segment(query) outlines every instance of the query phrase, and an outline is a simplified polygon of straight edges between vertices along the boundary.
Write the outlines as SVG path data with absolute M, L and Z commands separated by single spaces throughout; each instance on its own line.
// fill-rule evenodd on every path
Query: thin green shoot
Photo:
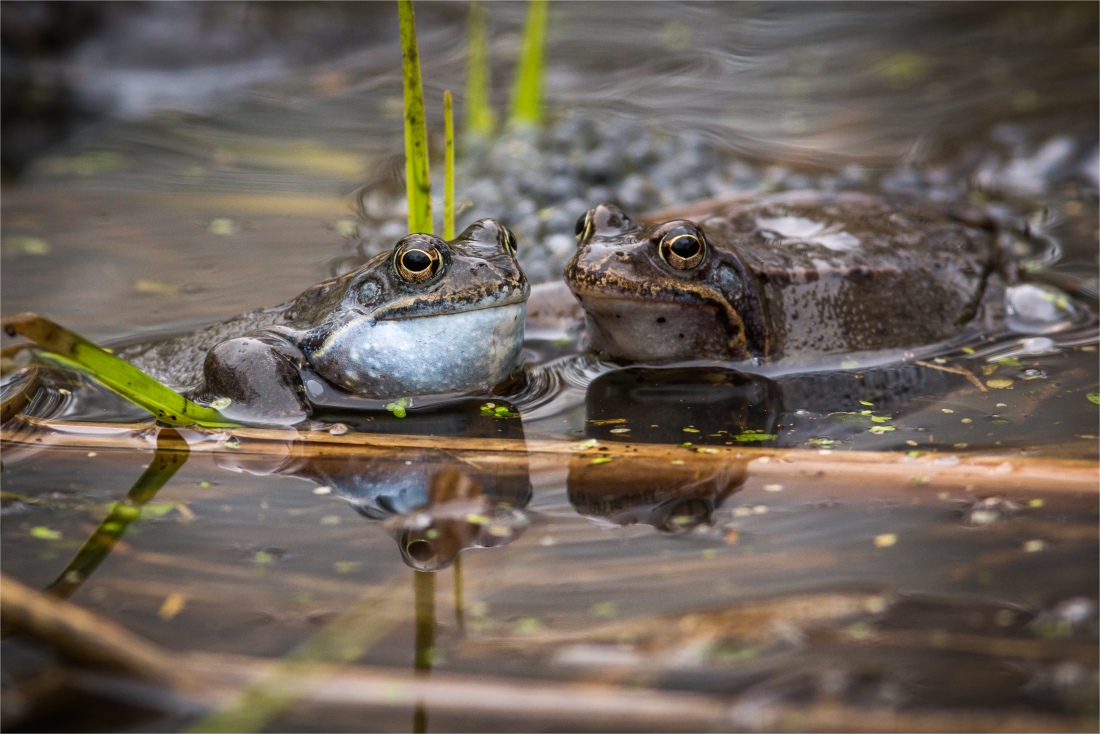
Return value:
M 415 18 L 411 0 L 398 0 L 400 31 L 402 49 L 404 93 L 404 126 L 409 232 L 432 234 L 432 214 L 427 133 L 418 47 L 415 25 Z
M 216 410 L 196 404 L 127 363 L 80 336 L 49 320 L 32 313 L 25 313 L 3 320 L 4 331 L 10 336 L 22 336 L 36 343 L 46 351 L 38 353 L 39 360 L 84 372 L 108 388 L 153 414 L 161 422 L 178 426 L 196 425 L 213 428 L 232 427 L 236 425 Z
M 541 91 L 543 72 L 543 51 L 547 13 L 547 0 L 530 0 L 524 30 L 521 48 L 521 54 L 512 96 L 511 121 L 513 125 L 539 126 L 542 118 L 541 99 Z
M 455 198 L 454 183 L 454 133 L 452 96 L 450 90 L 445 90 L 444 95 L 445 160 L 445 175 L 443 223 L 443 239 L 450 241 L 455 237 L 455 216 L 454 202 Z
M 190 449 L 186 442 L 174 428 L 161 428 L 157 438 L 157 447 L 151 463 L 135 483 L 124 499 L 114 504 L 106 517 L 92 533 L 48 590 L 53 594 L 62 598 L 70 598 L 110 553 L 122 537 L 130 523 L 141 516 L 141 508 L 156 496 L 157 492 L 168 482 L 187 460 Z
M 484 6 L 483 0 L 474 0 L 470 5 L 468 25 L 466 104 L 467 108 L 466 127 L 467 134 L 487 136 L 493 132 L 495 118 L 490 99 L 490 77 L 489 54 Z

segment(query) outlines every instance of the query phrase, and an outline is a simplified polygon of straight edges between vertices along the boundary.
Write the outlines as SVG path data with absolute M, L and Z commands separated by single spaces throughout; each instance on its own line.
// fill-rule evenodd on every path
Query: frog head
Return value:
M 381 254 L 353 272 L 317 285 L 302 295 L 286 313 L 295 341 L 313 370 L 334 385 L 360 397 L 385 399 L 416 395 L 486 391 L 506 381 L 518 366 L 529 286 L 516 258 L 516 240 L 509 230 L 494 220 L 484 219 L 473 224 L 450 242 L 429 234 L 410 234 L 399 240 L 391 252 Z

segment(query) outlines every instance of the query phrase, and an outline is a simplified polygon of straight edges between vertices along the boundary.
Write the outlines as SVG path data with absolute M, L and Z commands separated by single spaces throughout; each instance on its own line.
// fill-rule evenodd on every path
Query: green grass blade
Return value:
M 511 122 L 515 124 L 538 126 L 541 122 L 541 89 L 543 73 L 543 51 L 547 13 L 547 0 L 530 0 L 521 47 L 521 55 L 512 95 Z
M 483 0 L 475 0 L 470 5 L 468 27 L 466 113 L 466 121 L 467 134 L 488 136 L 492 133 L 495 121 L 489 93 L 490 81 L 489 53 Z
M 185 463 L 189 455 L 189 446 L 174 428 L 162 428 L 158 434 L 156 450 L 151 463 L 135 483 L 124 499 L 114 504 L 107 516 L 85 542 L 48 590 L 57 597 L 68 598 L 77 590 L 111 552 L 124 534 L 130 523 L 140 517 L 142 506 L 154 498 L 157 493 Z
M 444 95 L 445 160 L 445 178 L 443 224 L 443 238 L 448 241 L 452 240 L 455 235 L 454 198 L 454 137 L 452 96 L 450 90 L 445 90 Z
M 404 125 L 409 231 L 413 233 L 433 233 L 427 134 L 421 75 L 414 13 L 411 0 L 398 0 L 399 19 L 402 48 L 404 93 Z
M 118 394 L 150 412 L 161 422 L 179 426 L 230 427 L 238 425 L 228 420 L 216 410 L 201 406 L 189 400 L 127 363 L 80 336 L 47 319 L 32 313 L 24 313 L 3 321 L 4 331 L 10 336 L 22 336 L 34 342 L 47 351 L 39 354 L 40 359 L 84 372 Z

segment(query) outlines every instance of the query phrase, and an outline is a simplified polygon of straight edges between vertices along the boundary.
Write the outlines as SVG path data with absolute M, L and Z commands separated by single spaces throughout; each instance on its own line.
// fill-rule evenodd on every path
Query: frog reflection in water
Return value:
M 217 455 L 216 460 L 221 468 L 258 475 L 276 474 L 305 480 L 316 487 L 324 487 L 350 504 L 361 516 L 382 523 L 396 541 L 403 563 L 419 571 L 433 572 L 449 567 L 464 549 L 503 547 L 519 537 L 529 525 L 523 509 L 530 501 L 532 490 L 525 456 L 506 461 L 484 454 L 429 449 L 361 447 L 356 453 L 339 456 L 315 456 L 288 443 L 285 456 L 238 453 Z
M 897 205 L 865 194 L 786 194 L 751 204 L 731 205 L 697 222 L 677 218 L 652 227 L 636 224 L 614 205 L 598 205 L 577 222 L 578 250 L 565 269 L 565 280 L 584 309 L 589 346 L 604 356 L 619 360 L 659 363 L 697 359 L 769 359 L 798 355 L 906 348 L 936 343 L 956 335 L 1015 279 L 993 226 L 974 224 L 930 206 Z
M 450 242 L 430 235 L 412 234 L 401 239 L 390 253 L 381 254 L 357 270 L 317 284 L 287 304 L 249 313 L 207 329 L 151 345 L 139 345 L 118 351 L 119 356 L 163 382 L 194 395 L 201 402 L 230 405 L 221 409 L 229 419 L 270 424 L 293 424 L 309 417 L 320 396 L 336 392 L 367 399 L 386 400 L 421 395 L 487 392 L 508 381 L 518 369 L 529 284 L 515 257 L 516 241 L 510 231 L 493 220 L 479 220 Z

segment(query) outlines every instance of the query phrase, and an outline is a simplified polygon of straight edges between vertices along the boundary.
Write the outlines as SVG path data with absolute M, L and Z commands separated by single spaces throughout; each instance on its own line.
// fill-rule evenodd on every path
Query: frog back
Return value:
M 769 356 L 899 348 L 938 342 L 957 334 L 976 315 L 991 275 L 998 270 L 1000 257 L 995 234 L 991 229 L 969 224 L 947 212 L 928 206 L 901 205 L 863 194 L 813 195 L 779 197 L 752 205 L 732 207 L 700 222 L 713 246 L 739 259 L 757 282 L 769 334 Z

